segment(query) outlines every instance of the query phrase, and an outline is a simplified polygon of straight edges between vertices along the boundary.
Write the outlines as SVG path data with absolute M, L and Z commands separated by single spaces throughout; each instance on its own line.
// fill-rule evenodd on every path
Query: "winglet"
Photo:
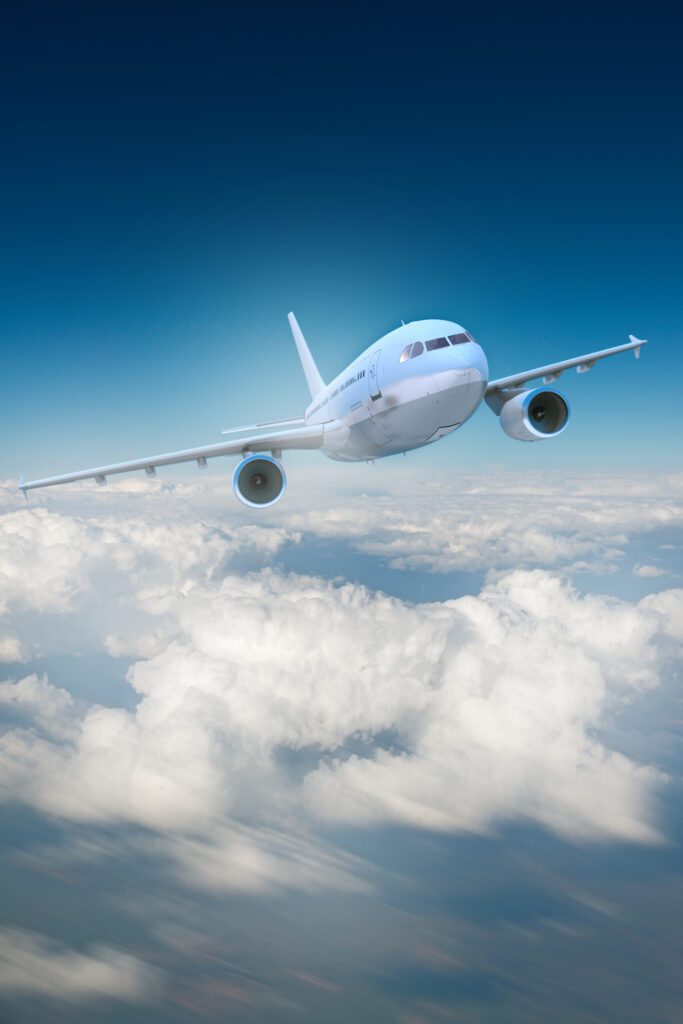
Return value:
M 22 492 L 27 502 L 28 502 L 28 494 L 25 485 L 24 475 L 22 473 L 19 483 L 19 488 Z
M 293 312 L 288 313 L 288 319 L 306 378 L 312 398 L 315 398 L 325 387 L 324 382 L 319 372 L 312 356 Z
M 634 345 L 633 349 L 634 353 L 636 359 L 639 359 L 640 355 L 641 346 L 648 343 L 646 339 L 639 339 L 634 336 L 630 334 L 629 337 L 630 342 Z

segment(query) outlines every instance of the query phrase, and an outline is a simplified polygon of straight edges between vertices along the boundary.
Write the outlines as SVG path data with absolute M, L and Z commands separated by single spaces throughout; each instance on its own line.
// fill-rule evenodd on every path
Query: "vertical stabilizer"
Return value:
M 288 313 L 289 322 L 312 398 L 315 398 L 325 387 L 324 382 L 319 372 L 293 312 Z

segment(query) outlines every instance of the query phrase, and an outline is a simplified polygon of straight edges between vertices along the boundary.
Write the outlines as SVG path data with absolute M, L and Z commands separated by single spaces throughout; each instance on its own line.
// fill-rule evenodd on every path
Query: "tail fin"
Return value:
M 312 398 L 314 398 L 325 388 L 325 384 L 319 372 L 312 356 L 293 312 L 288 313 L 289 322 Z

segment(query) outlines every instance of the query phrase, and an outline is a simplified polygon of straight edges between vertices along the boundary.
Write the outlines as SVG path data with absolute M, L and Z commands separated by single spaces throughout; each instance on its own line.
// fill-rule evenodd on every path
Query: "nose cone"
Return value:
M 447 349 L 442 349 L 434 352 L 432 362 L 432 375 L 441 377 L 445 384 L 446 375 L 454 379 L 461 379 L 464 373 L 468 371 L 467 378 L 472 382 L 483 382 L 488 383 L 489 377 L 488 363 L 484 351 L 478 343 L 472 339 L 466 342 L 456 344 Z
M 484 383 L 488 384 L 489 378 L 489 369 L 486 356 L 480 345 L 477 342 L 473 341 L 464 347 L 471 351 L 469 354 L 471 368 L 481 379 Z

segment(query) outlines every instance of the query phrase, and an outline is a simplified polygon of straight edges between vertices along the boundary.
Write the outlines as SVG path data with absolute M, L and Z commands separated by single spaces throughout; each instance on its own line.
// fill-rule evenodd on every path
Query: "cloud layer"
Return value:
M 515 474 L 496 472 L 478 477 L 449 473 L 430 475 L 405 472 L 400 474 L 383 473 L 366 479 L 367 491 L 333 499 L 321 492 L 306 509 L 285 509 L 285 522 L 293 528 L 311 531 L 323 537 L 349 540 L 360 551 L 385 558 L 392 568 L 441 572 L 538 566 L 607 571 L 614 568 L 627 547 L 630 536 L 683 527 L 683 476 L 598 478 L 587 475 Z
M 668 836 L 658 806 L 665 783 L 657 734 L 632 725 L 671 689 L 683 636 L 683 591 L 670 587 L 636 601 L 583 592 L 576 584 L 584 570 L 607 573 L 622 560 L 632 585 L 662 587 L 651 567 L 669 571 L 680 513 L 679 480 L 660 482 L 657 493 L 635 481 L 615 483 L 607 498 L 578 483 L 568 497 L 557 482 L 482 480 L 435 488 L 429 480 L 392 482 L 374 492 L 314 490 L 257 520 L 231 508 L 225 487 L 205 477 L 195 485 L 132 481 L 25 506 L 0 487 L 0 659 L 9 664 L 0 683 L 2 801 L 48 820 L 61 838 L 23 852 L 16 862 L 59 885 L 90 876 L 93 893 L 118 872 L 117 861 L 154 883 L 120 890 L 118 909 L 135 917 L 141 935 L 154 905 L 170 924 L 195 921 L 195 905 L 270 907 L 282 902 L 359 906 L 388 882 L 375 865 L 351 852 L 394 830 L 490 836 L 509 823 L 527 823 L 573 843 L 659 843 Z M 77 950 L 39 934 L 47 925 L 18 918 L 37 930 L 0 930 L 0 987 L 8 998 L 69 1002 L 69 1013 L 88 1012 L 90 1000 L 188 999 L 221 1012 L 226 993 L 174 987 L 172 966 L 143 945 L 124 951 L 119 938 Z M 465 597 L 414 604 L 348 579 L 285 571 L 300 553 L 313 564 L 321 544 L 341 566 L 350 548 L 402 570 L 477 572 Z M 653 542 L 635 556 L 628 536 L 650 531 Z M 166 973 L 151 968 L 141 956 L 166 965 Z
M 18 674 L 0 685 L 0 701 L 11 718 L 0 744 L 3 797 L 72 823 L 135 825 L 158 835 L 157 849 L 177 876 L 196 886 L 259 892 L 277 887 L 346 889 L 363 885 L 364 869 L 321 838 L 330 822 L 362 827 L 393 823 L 441 831 L 485 833 L 507 821 L 531 821 L 573 840 L 659 840 L 656 794 L 665 778 L 657 767 L 620 752 L 609 739 L 621 709 L 659 686 L 680 646 L 683 592 L 671 589 L 634 603 L 578 592 L 564 573 L 522 568 L 492 574 L 479 593 L 453 600 L 414 605 L 358 584 L 284 572 L 264 564 L 308 529 L 345 531 L 330 510 L 288 513 L 287 524 L 191 519 L 183 499 L 196 500 L 197 491 L 145 491 L 146 515 L 124 487 L 77 517 L 39 507 L 13 509 L 0 518 L 0 597 L 5 615 L 4 651 L 15 660 L 89 649 L 132 661 L 126 677 L 137 698 L 130 709 L 80 701 L 39 673 Z M 503 561 L 531 557 L 530 534 L 514 530 L 515 508 L 503 515 L 495 490 L 478 497 L 471 487 L 468 531 L 431 507 L 433 526 L 426 542 L 429 496 L 410 500 L 378 520 L 378 497 L 366 507 L 377 527 L 372 544 L 400 561 L 427 564 L 448 530 L 453 538 L 446 559 L 478 558 L 497 549 Z M 586 552 L 576 534 L 555 539 L 552 551 L 540 538 L 539 516 L 549 516 L 556 494 L 551 489 L 534 527 L 537 556 L 571 558 Z M 640 493 L 626 501 L 618 524 L 635 523 L 643 508 Z M 653 523 L 675 518 L 674 498 L 671 507 L 649 503 Z M 586 520 L 589 503 L 577 502 L 564 522 Z M 165 508 L 176 496 L 181 504 L 166 517 Z
M 616 476 L 581 474 L 513 474 L 495 469 L 481 475 L 461 474 L 454 468 L 438 473 L 413 470 L 402 463 L 336 467 L 324 461 L 314 470 L 293 466 L 291 485 L 283 502 L 254 518 L 245 515 L 221 477 L 193 477 L 185 481 L 122 479 L 102 488 L 78 484 L 56 495 L 38 492 L 36 511 L 74 509 L 98 517 L 106 531 L 117 531 L 122 516 L 129 520 L 133 507 L 141 510 L 140 523 L 155 524 L 161 548 L 190 525 L 195 530 L 180 541 L 189 558 L 205 545 L 205 538 L 196 526 L 230 534 L 232 554 L 250 540 L 256 549 L 268 533 L 276 548 L 305 534 L 348 543 L 361 552 L 383 558 L 391 567 L 439 573 L 541 566 L 574 570 L 614 571 L 633 536 L 683 528 L 683 474 Z M 0 485 L 0 508 L 21 508 L 14 484 Z M 61 547 L 58 533 L 53 540 L 53 562 Z
M 33 675 L 2 686 L 0 698 L 28 717 L 27 723 L 7 731 L 2 740 L 5 792 L 51 814 L 78 821 L 129 821 L 163 833 L 213 830 L 229 819 L 276 826 L 290 815 L 364 823 L 394 821 L 441 829 L 484 831 L 497 821 L 521 817 L 537 821 L 567 836 L 648 840 L 656 836 L 648 801 L 659 774 L 609 749 L 596 733 L 622 703 L 657 685 L 683 608 L 680 590 L 649 596 L 636 605 L 580 593 L 549 572 L 517 570 L 487 584 L 479 595 L 416 607 L 361 586 L 269 571 L 207 579 L 203 561 L 199 572 L 176 574 L 175 563 L 162 593 L 143 573 L 130 572 L 127 604 L 139 629 L 156 620 L 153 644 L 133 642 L 130 653 L 146 650 L 127 675 L 140 699 L 134 711 L 95 705 L 78 714 L 68 694 Z M 59 589 L 67 613 L 82 582 L 67 573 Z M 113 644 L 106 614 L 102 644 Z M 115 619 L 121 595 L 117 592 L 111 611 Z

